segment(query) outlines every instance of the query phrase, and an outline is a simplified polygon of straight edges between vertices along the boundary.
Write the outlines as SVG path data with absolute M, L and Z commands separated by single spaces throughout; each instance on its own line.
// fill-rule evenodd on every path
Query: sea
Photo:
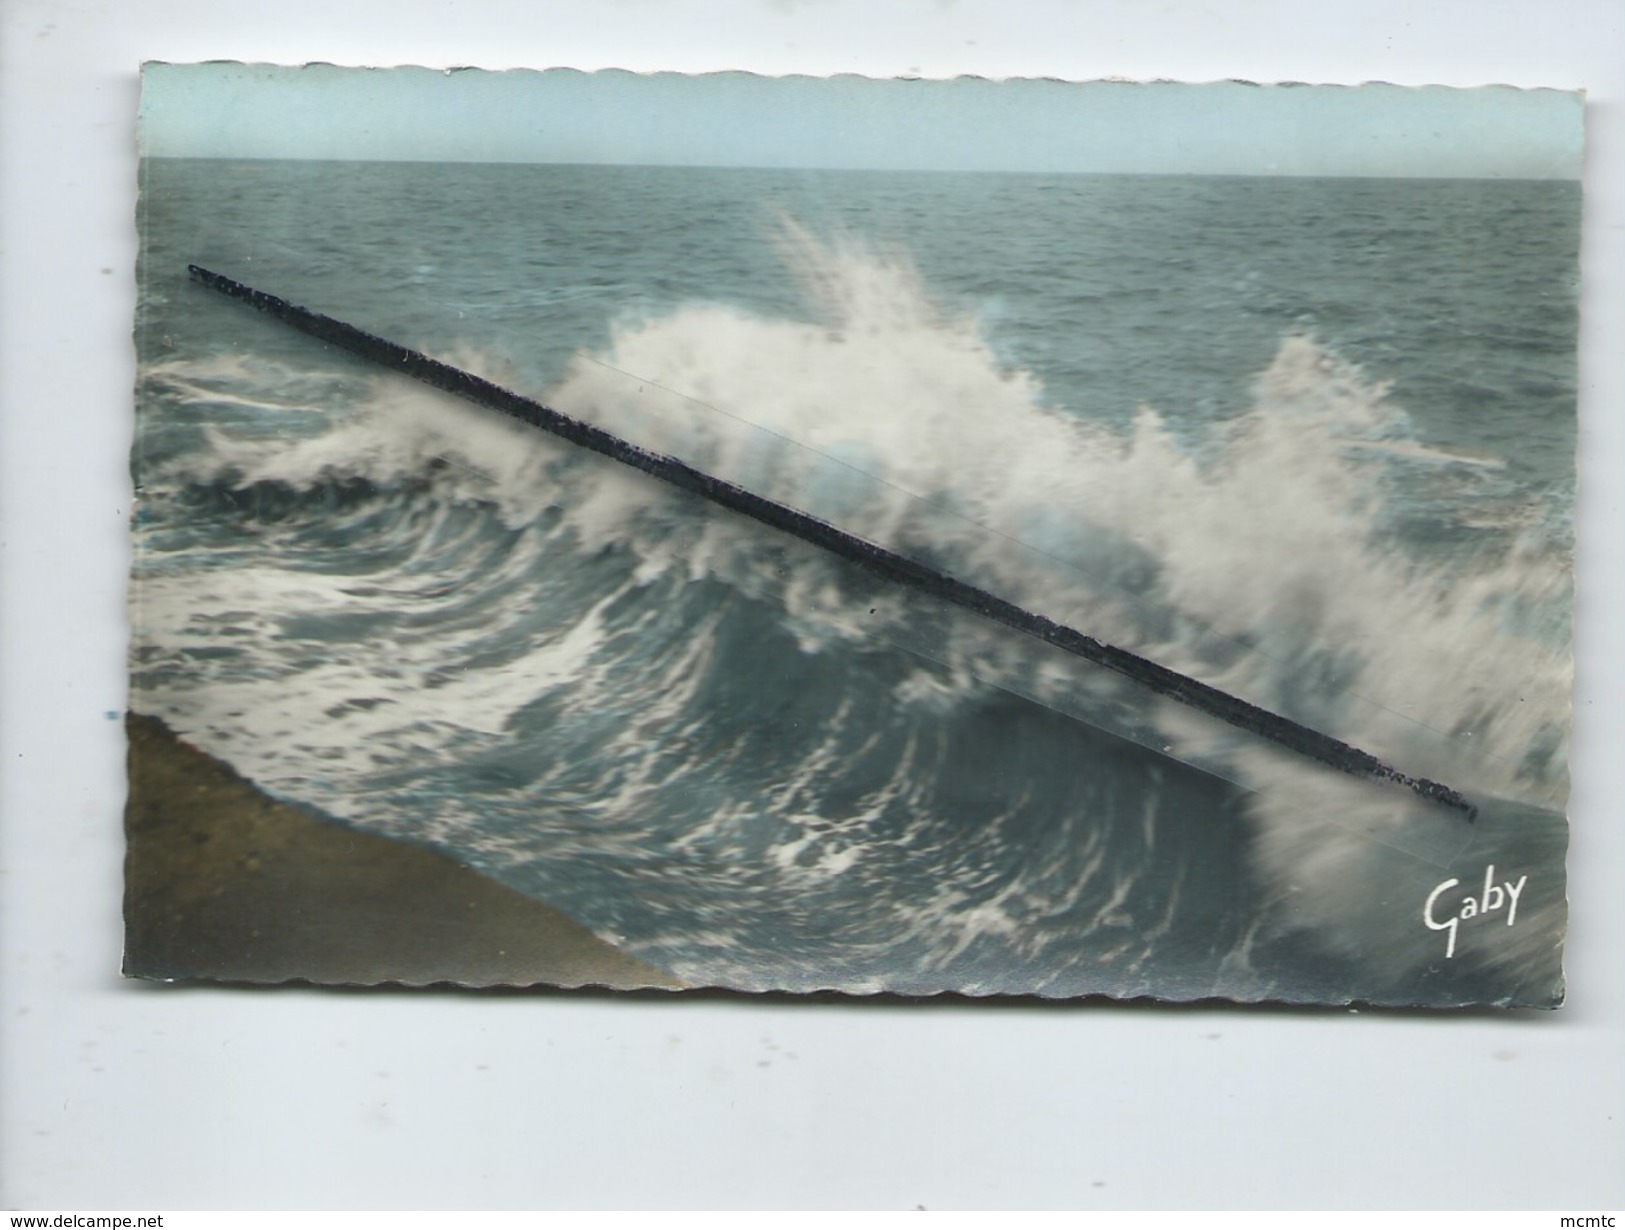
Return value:
M 569 914 L 610 942 L 695 986 L 765 991 L 1554 1006 L 1562 998 L 1580 188 L 1570 181 L 921 173 L 512 164 L 147 159 L 142 163 L 130 702 L 276 796 L 358 829 L 432 848 Z M 1466 794 L 1478 818 L 1341 772 L 562 441 L 337 351 L 188 279 L 191 262 L 442 360 L 717 475 Z

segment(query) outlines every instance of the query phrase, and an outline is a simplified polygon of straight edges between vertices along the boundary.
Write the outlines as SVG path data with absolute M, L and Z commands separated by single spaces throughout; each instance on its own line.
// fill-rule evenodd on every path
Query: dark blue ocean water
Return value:
M 133 701 L 275 793 L 365 828 L 444 849 L 695 983 L 764 988 L 1464 1001 L 1552 997 L 1562 920 L 1578 187 L 1570 183 L 897 174 L 638 168 L 148 160 L 143 173 Z M 344 357 L 187 282 L 192 261 L 448 360 L 798 506 L 1484 799 L 1486 815 L 1470 834 L 1415 800 L 1326 773 L 638 478 Z M 1465 927 L 1450 959 L 1420 913 L 1430 888 L 1494 865 L 1530 876 L 1515 927 Z

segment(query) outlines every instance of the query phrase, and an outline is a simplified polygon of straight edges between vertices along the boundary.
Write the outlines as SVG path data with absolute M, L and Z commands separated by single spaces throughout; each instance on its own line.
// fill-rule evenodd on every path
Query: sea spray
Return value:
M 292 446 L 231 417 L 148 474 L 136 668 L 138 700 L 272 790 L 379 831 L 440 845 L 491 874 L 560 903 L 693 981 L 745 986 L 1015 989 L 1087 986 L 1130 994 L 1170 935 L 1211 932 L 1215 993 L 1268 994 L 1266 976 L 1239 974 L 1260 934 L 1301 932 L 1328 951 L 1411 955 L 1381 975 L 1396 980 L 1432 959 L 1408 904 L 1352 899 L 1402 859 L 1381 838 L 1428 821 L 1390 793 L 1344 784 L 1124 688 L 1062 671 L 1011 637 L 936 612 L 569 448 L 393 379 L 323 385 L 352 388 L 354 409 L 299 399 L 272 367 L 190 368 L 181 360 L 147 376 L 169 407 L 277 407 L 303 423 Z M 1460 496 L 1494 466 L 1424 447 L 1386 391 L 1308 336 L 1288 334 L 1244 411 L 1200 433 L 1143 409 L 1127 433 L 1092 422 L 1086 405 L 1059 406 L 1037 375 L 1005 361 L 979 319 L 937 308 L 908 260 L 841 236 L 823 245 L 792 224 L 785 237 L 809 297 L 802 319 L 707 302 L 616 323 L 607 347 L 581 351 L 542 399 L 954 569 L 1019 601 L 1362 746 L 1514 801 L 1561 806 L 1567 697 L 1566 570 L 1505 534 L 1442 558 L 1396 538 L 1396 506 L 1445 482 Z M 1042 700 L 1222 773 L 1247 789 L 1234 796 L 1105 738 L 1007 702 L 991 683 Z M 1248 821 L 1256 897 L 1221 870 L 1230 812 Z M 1504 947 L 1481 960 L 1535 962 L 1540 953 Z M 1206 865 L 1208 904 L 1190 879 L 1191 862 Z M 1506 821 L 1518 841 L 1535 841 L 1540 825 Z
M 1492 462 L 1416 447 L 1409 419 L 1383 386 L 1305 335 L 1288 335 L 1254 388 L 1252 406 L 1189 448 L 1147 407 L 1127 437 L 1087 425 L 1086 408 L 1054 409 L 1034 374 L 1002 368 L 974 321 L 938 311 L 905 255 L 872 253 L 848 235 L 822 246 L 792 221 L 783 240 L 816 319 L 778 320 L 707 305 L 617 329 L 607 353 L 580 356 L 548 399 L 566 410 L 902 550 L 925 555 L 1016 600 L 1358 744 L 1365 738 L 1393 753 L 1426 742 L 1425 755 L 1448 763 L 1448 744 L 1468 739 L 1475 788 L 1560 804 L 1569 688 L 1566 565 L 1515 539 L 1445 560 L 1407 549 L 1393 537 L 1390 504 L 1448 470 L 1451 483 Z

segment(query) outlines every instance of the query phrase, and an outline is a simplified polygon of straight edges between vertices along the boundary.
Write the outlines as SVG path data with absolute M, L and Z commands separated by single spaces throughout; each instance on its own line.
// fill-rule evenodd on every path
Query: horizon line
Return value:
M 912 167 L 742 163 L 594 161 L 537 159 L 355 157 L 347 155 L 298 155 L 219 153 L 154 154 L 141 152 L 137 161 L 185 161 L 373 163 L 391 165 L 499 166 L 731 171 L 805 172 L 845 174 L 907 174 L 977 176 L 997 175 L 1043 177 L 1235 178 L 1297 180 L 1359 179 L 1393 181 L 1583 183 L 1583 174 L 1516 175 L 1390 174 L 1355 170 L 1315 174 L 1261 170 L 1187 170 L 1157 171 L 1138 169 L 1103 170 L 966 167 Z

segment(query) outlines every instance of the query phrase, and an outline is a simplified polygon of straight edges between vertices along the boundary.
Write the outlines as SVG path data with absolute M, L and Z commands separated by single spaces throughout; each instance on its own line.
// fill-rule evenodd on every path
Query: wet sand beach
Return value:
M 677 979 L 610 946 L 567 916 L 430 850 L 350 829 L 270 799 L 226 765 L 185 743 L 157 719 L 132 713 L 128 718 L 130 795 L 126 813 L 126 975 L 164 980 L 197 979 L 275 983 L 297 979 L 329 984 L 428 984 L 679 987 Z

